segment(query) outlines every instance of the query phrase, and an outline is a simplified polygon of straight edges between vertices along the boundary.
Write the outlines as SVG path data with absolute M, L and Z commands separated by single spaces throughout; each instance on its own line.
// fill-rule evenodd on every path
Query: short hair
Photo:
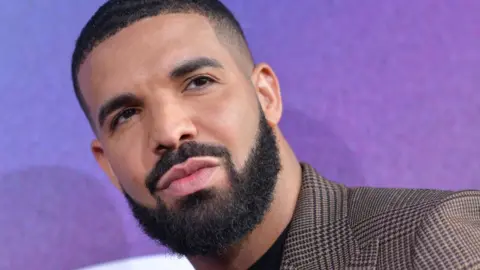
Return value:
M 253 63 L 253 58 L 244 33 L 242 28 L 237 20 L 230 10 L 218 0 L 110 0 L 101 6 L 83 28 L 76 42 L 76 45 L 72 56 L 71 73 L 75 94 L 83 110 L 94 130 L 94 122 L 88 110 L 88 107 L 84 98 L 80 91 L 77 75 L 80 67 L 87 57 L 94 49 L 99 44 L 123 29 L 142 19 L 164 14 L 184 13 L 189 14 L 198 14 L 207 18 L 215 29 L 217 35 L 220 33 L 228 36 L 228 41 L 238 46 L 241 52 Z

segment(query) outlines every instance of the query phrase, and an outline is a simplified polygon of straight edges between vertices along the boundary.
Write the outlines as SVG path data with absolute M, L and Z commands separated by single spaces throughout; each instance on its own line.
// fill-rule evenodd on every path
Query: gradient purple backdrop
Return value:
M 256 59 L 270 63 L 278 73 L 282 86 L 285 111 L 281 126 L 300 158 L 309 162 L 330 179 L 352 185 L 454 189 L 480 188 L 480 91 L 480 0 L 363 0 L 276 0 L 244 1 L 230 0 L 225 2 L 235 13 L 244 27 Z M 89 145 L 93 135 L 75 99 L 70 79 L 70 58 L 75 39 L 84 23 L 103 1 L 97 0 L 67 1 L 53 0 L 6 1 L 0 10 L 0 85 L 1 89 L 0 186 L 0 269 L 70 269 L 122 258 L 162 252 L 163 250 L 139 231 L 121 196 L 109 183 L 90 154 Z

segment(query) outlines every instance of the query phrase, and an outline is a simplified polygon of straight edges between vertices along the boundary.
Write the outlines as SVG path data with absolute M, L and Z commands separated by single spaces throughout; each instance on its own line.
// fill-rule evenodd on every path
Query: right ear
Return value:
M 91 146 L 91 150 L 97 162 L 104 172 L 109 178 L 112 183 L 117 189 L 122 190 L 120 183 L 115 175 L 113 171 L 110 163 L 108 159 L 105 154 L 104 150 L 100 142 L 96 139 L 92 141 Z

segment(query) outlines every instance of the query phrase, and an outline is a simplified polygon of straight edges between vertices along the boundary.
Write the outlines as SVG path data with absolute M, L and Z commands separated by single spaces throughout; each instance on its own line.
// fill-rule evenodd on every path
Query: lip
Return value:
M 216 167 L 220 165 L 219 159 L 212 157 L 194 157 L 188 159 L 184 162 L 174 166 L 163 175 L 158 182 L 156 188 L 157 191 L 161 191 L 169 188 L 172 183 L 178 180 L 182 179 L 199 171 L 203 169 L 208 168 Z

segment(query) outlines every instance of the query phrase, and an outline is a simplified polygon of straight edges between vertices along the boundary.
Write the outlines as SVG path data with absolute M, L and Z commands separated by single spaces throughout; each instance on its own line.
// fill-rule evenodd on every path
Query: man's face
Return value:
M 251 74 L 247 74 L 238 60 L 240 56 L 234 54 L 219 39 L 206 18 L 197 15 L 174 14 L 158 16 L 135 23 L 98 45 L 88 56 L 79 73 L 79 84 L 95 126 L 98 139 L 92 143 L 92 149 L 98 162 L 117 187 L 123 191 L 135 216 L 147 234 L 169 247 L 172 251 L 186 255 L 203 255 L 220 252 L 246 235 L 261 221 L 270 204 L 280 166 L 279 155 L 274 133 L 262 109 L 267 96 L 269 79 L 257 77 L 252 83 Z M 260 95 L 256 83 L 267 92 L 266 97 Z

